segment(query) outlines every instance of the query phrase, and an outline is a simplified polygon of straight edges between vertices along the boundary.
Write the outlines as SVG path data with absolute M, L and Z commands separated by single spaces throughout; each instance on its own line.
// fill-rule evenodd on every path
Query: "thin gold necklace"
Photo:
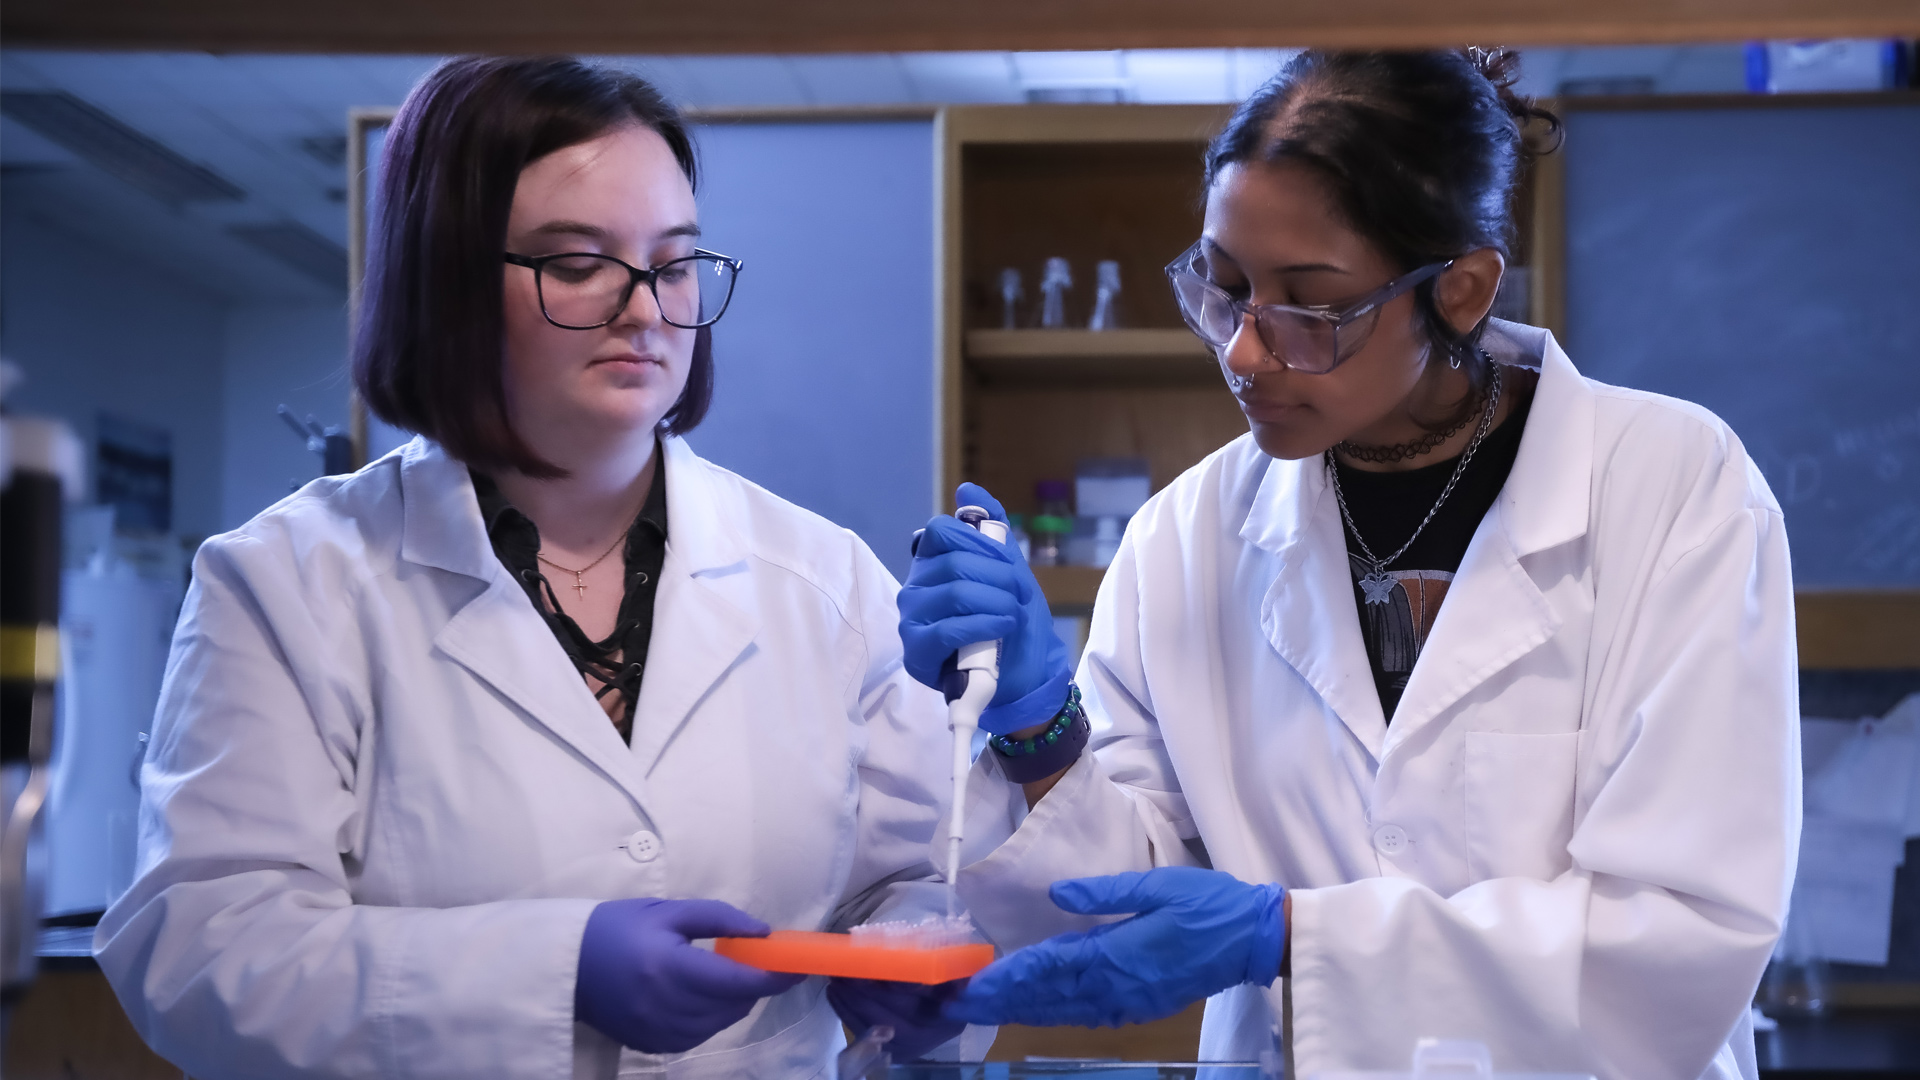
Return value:
M 583 601 L 585 592 L 588 587 L 584 585 L 583 578 L 584 573 L 591 571 L 607 558 L 626 539 L 627 533 L 622 531 L 611 546 L 585 568 L 577 569 L 566 567 L 548 558 L 544 554 L 536 552 L 537 559 L 559 570 L 573 574 L 577 578 L 574 587 L 577 593 L 577 601 Z

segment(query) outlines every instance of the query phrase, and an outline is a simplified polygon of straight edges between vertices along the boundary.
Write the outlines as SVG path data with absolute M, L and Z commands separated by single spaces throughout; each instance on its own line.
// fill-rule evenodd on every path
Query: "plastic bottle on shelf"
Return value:
M 1071 484 L 1061 480 L 1040 480 L 1034 489 L 1040 512 L 1026 522 L 1031 542 L 1029 562 L 1035 566 L 1057 566 L 1065 564 L 1064 543 L 1074 527 L 1070 501 Z
M 1109 567 L 1118 553 L 1123 533 L 1122 520 L 1115 516 L 1103 516 L 1096 520 L 1093 540 L 1092 565 L 1102 569 Z
M 1058 329 L 1067 327 L 1064 303 L 1065 292 L 1072 286 L 1072 274 L 1067 260 L 1062 257 L 1053 257 L 1046 261 L 1041 287 L 1043 297 L 1040 324 L 1042 328 Z
M 1119 328 L 1118 299 L 1121 289 L 1119 263 L 1114 260 L 1103 260 L 1097 263 L 1096 272 L 1097 291 L 1093 313 L 1088 326 L 1093 330 L 1110 330 Z
M 1001 271 L 999 280 L 1002 305 L 1002 329 L 1014 330 L 1017 326 L 1017 316 L 1019 305 L 1025 301 L 1024 285 L 1020 271 L 1015 268 L 1006 268 Z
M 1031 538 L 1027 528 L 1027 515 L 1016 513 L 1007 515 L 1010 532 L 1008 542 L 1018 547 L 1023 558 L 1031 562 L 1032 554 Z

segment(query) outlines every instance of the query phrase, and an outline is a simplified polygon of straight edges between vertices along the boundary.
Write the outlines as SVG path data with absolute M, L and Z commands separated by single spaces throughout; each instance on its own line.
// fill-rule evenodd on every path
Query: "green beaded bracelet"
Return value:
M 1068 701 L 1056 715 L 1043 733 L 1027 739 L 1014 740 L 1002 735 L 993 735 L 988 739 L 992 747 L 1001 754 L 1010 757 L 1033 755 L 1057 743 L 1083 713 L 1080 692 L 1077 684 L 1070 684 Z

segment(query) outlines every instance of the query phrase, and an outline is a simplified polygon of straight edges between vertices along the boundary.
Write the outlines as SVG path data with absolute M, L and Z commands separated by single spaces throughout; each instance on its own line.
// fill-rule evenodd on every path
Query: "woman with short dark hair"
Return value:
M 319 480 L 199 550 L 143 777 L 140 876 L 100 924 L 97 954 L 136 1027 L 156 1050 L 199 1078 L 280 1076 L 812 1076 L 826 1068 L 847 1024 L 893 1023 L 896 1056 L 914 1057 L 961 1032 L 934 1009 L 941 991 L 763 973 L 690 944 L 694 939 L 832 927 L 943 910 L 928 855 L 947 747 L 940 699 L 902 673 L 890 575 L 855 536 L 697 457 L 681 438 L 706 414 L 714 383 L 711 326 L 727 311 L 740 262 L 700 246 L 694 149 L 682 117 L 641 78 L 568 59 L 469 59 L 446 63 L 416 87 L 388 133 L 352 370 L 371 411 L 419 437 L 356 474 Z
M 1304 52 L 1240 108 L 1207 152 L 1205 231 L 1167 270 L 1188 325 L 1213 348 L 1251 431 L 1182 475 L 1135 516 L 1102 586 L 1075 686 L 1027 568 L 949 518 L 933 521 L 900 598 L 909 670 L 930 681 L 959 644 L 1001 638 L 1003 714 L 982 719 L 998 736 L 980 761 L 966 821 L 1006 823 L 999 847 L 967 865 L 958 884 L 977 920 L 1004 946 L 1038 942 L 977 975 L 952 1011 L 975 1022 L 1111 1024 L 1153 1019 L 1210 995 L 1200 1048 L 1205 1059 L 1253 1059 L 1281 1027 L 1297 1073 L 1405 1069 L 1420 1036 L 1480 1040 L 1501 1070 L 1588 1073 L 1615 1080 L 1755 1077 L 1749 1003 L 1782 924 L 1797 846 L 1799 765 L 1792 591 L 1782 514 L 1732 431 L 1698 406 L 1584 380 L 1547 331 L 1488 318 L 1505 268 L 1517 171 L 1559 125 L 1512 91 L 1514 55 L 1476 51 L 1409 53 Z

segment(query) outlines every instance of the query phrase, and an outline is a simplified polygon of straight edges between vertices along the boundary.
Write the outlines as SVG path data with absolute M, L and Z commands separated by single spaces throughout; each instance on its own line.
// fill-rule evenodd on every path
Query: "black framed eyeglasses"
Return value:
M 1213 348 L 1224 366 L 1226 350 L 1250 314 L 1269 360 L 1311 375 L 1327 373 L 1359 351 L 1369 338 L 1386 303 L 1454 265 L 1452 260 L 1428 264 L 1393 280 L 1356 301 L 1340 307 L 1257 304 L 1232 297 L 1210 279 L 1206 268 L 1202 242 L 1197 242 L 1165 268 L 1186 324 Z
M 725 313 L 742 264 L 740 260 L 697 248 L 694 254 L 668 261 L 650 270 L 638 268 L 607 254 L 570 252 L 531 257 L 508 252 L 503 255 L 507 263 L 533 269 L 543 314 L 551 324 L 565 329 L 588 330 L 610 325 L 628 305 L 637 284 L 646 283 L 666 324 L 691 330 L 712 325 Z

